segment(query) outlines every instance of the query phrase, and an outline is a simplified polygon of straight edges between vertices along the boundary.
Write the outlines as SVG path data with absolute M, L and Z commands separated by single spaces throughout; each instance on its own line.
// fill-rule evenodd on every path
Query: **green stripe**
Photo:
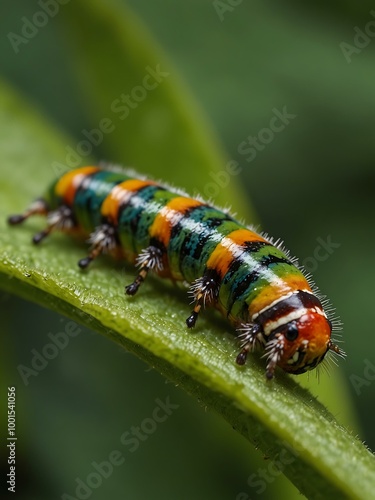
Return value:
M 75 195 L 73 206 L 73 212 L 80 226 L 89 232 L 91 232 L 102 223 L 102 218 L 100 210 L 103 202 L 112 190 L 114 186 L 128 179 L 123 173 L 117 173 L 109 171 L 100 171 L 93 174 L 89 174 L 85 179 L 85 189 L 79 188 Z

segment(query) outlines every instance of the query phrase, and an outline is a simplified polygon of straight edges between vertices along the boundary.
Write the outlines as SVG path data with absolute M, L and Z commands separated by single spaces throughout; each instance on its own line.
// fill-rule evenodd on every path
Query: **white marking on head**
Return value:
M 303 292 L 311 294 L 309 295 L 313 295 L 313 294 L 310 290 L 304 289 L 300 289 L 302 290 L 295 290 L 284 295 L 275 300 L 268 305 L 252 316 L 251 321 L 254 322 L 254 321 L 258 316 L 274 306 L 278 303 L 287 299 L 293 295 L 295 295 L 302 291 Z
M 301 308 L 295 310 L 290 312 L 290 313 L 285 315 L 274 321 L 269 321 L 265 324 L 264 329 L 264 333 L 267 337 L 273 331 L 282 326 L 294 320 L 300 319 L 303 315 L 307 314 L 312 311 L 318 314 L 325 316 L 325 313 L 321 309 L 317 308 L 305 308 L 301 307 Z

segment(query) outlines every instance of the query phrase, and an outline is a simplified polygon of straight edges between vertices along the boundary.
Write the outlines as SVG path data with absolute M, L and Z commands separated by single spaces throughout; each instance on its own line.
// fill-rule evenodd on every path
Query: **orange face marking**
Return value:
M 116 225 L 118 222 L 118 217 L 119 207 L 123 204 L 127 202 L 136 192 L 145 187 L 151 185 L 155 185 L 155 182 L 151 181 L 147 181 L 138 179 L 132 179 L 123 182 L 114 187 L 110 193 L 106 198 L 103 203 L 101 209 L 101 214 L 105 217 L 112 223 Z
M 233 260 L 243 253 L 244 249 L 243 248 L 245 242 L 252 241 L 266 241 L 263 237 L 247 229 L 239 229 L 232 232 L 225 237 L 223 239 L 216 247 L 212 253 L 206 264 L 208 268 L 216 270 L 222 279 L 228 271 Z
M 167 247 L 169 243 L 172 229 L 182 218 L 187 211 L 192 208 L 203 205 L 203 202 L 185 197 L 178 196 L 172 199 L 168 204 L 163 207 L 157 215 L 150 229 L 150 236 L 156 238 Z
M 56 185 L 55 190 L 56 194 L 60 197 L 64 199 L 64 201 L 68 206 L 72 206 L 76 192 L 79 187 L 86 176 L 91 174 L 100 170 L 99 167 L 90 166 L 86 166 L 79 169 L 75 169 L 64 174 L 59 180 Z
M 310 310 L 298 320 L 298 325 L 299 335 L 298 340 L 290 341 L 285 341 L 283 355 L 278 364 L 284 371 L 293 373 L 307 365 L 306 370 L 309 370 L 308 365 L 313 362 L 316 358 L 322 358 L 327 351 L 328 345 L 331 335 L 331 328 L 326 318 L 320 314 Z M 305 356 L 300 364 L 296 365 L 289 365 L 288 361 L 298 349 L 305 352 Z M 308 344 L 308 348 L 302 347 L 306 341 Z

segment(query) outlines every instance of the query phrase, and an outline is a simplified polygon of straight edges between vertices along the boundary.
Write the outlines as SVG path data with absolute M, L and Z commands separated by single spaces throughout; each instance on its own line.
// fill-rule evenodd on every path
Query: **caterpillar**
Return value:
M 259 233 L 236 220 L 226 211 L 218 209 L 199 198 L 191 198 L 185 193 L 141 176 L 132 171 L 103 168 L 98 166 L 87 166 L 63 173 L 47 190 L 42 197 L 33 202 L 25 212 L 8 218 L 8 224 L 16 225 L 37 214 L 47 216 L 47 227 L 33 236 L 33 243 L 38 244 L 53 231 L 57 230 L 89 237 L 90 248 L 87 256 L 77 263 L 83 270 L 102 253 L 118 255 L 138 267 L 135 280 L 124 288 L 127 295 L 135 295 L 150 271 L 162 277 L 189 283 L 194 306 L 186 321 L 188 329 L 194 327 L 202 307 L 213 306 L 221 312 L 234 327 L 241 344 L 235 363 L 245 365 L 248 354 L 258 348 L 263 349 L 266 360 L 266 379 L 272 379 L 277 366 L 290 374 L 300 374 L 317 367 L 328 351 L 342 357 L 346 354 L 332 341 L 331 333 L 339 328 L 339 320 L 331 317 L 332 312 L 312 282 L 288 251 L 264 233 Z

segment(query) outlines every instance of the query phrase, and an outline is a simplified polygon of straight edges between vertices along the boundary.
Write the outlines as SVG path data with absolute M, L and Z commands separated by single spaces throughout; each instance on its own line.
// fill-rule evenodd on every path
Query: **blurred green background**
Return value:
M 375 310 L 373 306 L 374 204 L 375 171 L 373 166 L 375 123 L 373 112 L 375 105 L 375 40 L 360 38 L 350 58 L 343 56 L 342 41 L 354 46 L 355 26 L 363 30 L 372 19 L 370 2 L 319 2 L 209 1 L 135 0 L 126 2 L 138 14 L 164 50 L 207 115 L 229 158 L 238 162 L 241 168 L 239 179 L 264 228 L 270 235 L 283 238 L 288 248 L 311 270 L 322 291 L 332 300 L 343 322 L 347 360 L 336 369 L 341 371 L 359 423 L 357 433 L 373 450 L 375 446 L 373 415 L 375 396 L 373 382 L 365 377 L 365 360 L 375 366 L 373 331 Z M 235 499 L 241 491 L 245 498 L 276 498 L 284 478 L 274 477 L 262 494 L 246 483 L 250 475 L 269 465 L 227 425 L 138 360 L 100 336 L 85 330 L 38 376 L 31 378 L 27 388 L 21 383 L 16 366 L 30 363 L 32 349 L 45 345 L 48 333 L 60 331 L 68 320 L 14 297 L 0 293 L 2 328 L 1 382 L 18 386 L 19 474 L 23 479 L 18 498 L 32 499 L 59 498 L 65 492 L 74 496 L 76 476 L 85 479 L 92 470 L 91 461 L 105 461 L 112 450 L 119 449 L 119 436 L 151 415 L 157 398 L 169 398 L 180 407 L 133 453 L 89 498 L 170 499 Z M 79 142 L 82 129 L 94 127 L 76 81 L 77 69 L 70 55 L 69 27 L 64 16 L 57 15 L 16 55 L 7 36 L 10 32 L 21 33 L 23 15 L 30 19 L 41 8 L 35 0 L 6 1 L 0 6 L 0 75 L 38 107 L 51 122 Z M 269 127 L 275 109 L 284 110 L 296 117 L 269 141 L 262 129 Z M 241 143 L 259 134 L 263 140 L 253 160 L 248 162 L 251 153 L 241 154 Z M 111 158 L 106 140 L 94 152 L 95 158 L 130 163 L 125 149 L 121 157 Z M 168 180 L 172 182 L 180 159 L 172 158 Z M 333 383 L 329 376 L 322 376 L 321 385 Z M 323 242 L 331 241 L 336 245 L 325 251 Z M 75 9 L 71 1 L 60 9 Z M 147 173 L 147 166 L 135 165 L 138 170 Z M 340 409 L 334 408 L 333 412 L 340 421 Z M 194 186 L 204 194 L 205 186 Z M 152 162 L 152 150 L 146 153 Z

